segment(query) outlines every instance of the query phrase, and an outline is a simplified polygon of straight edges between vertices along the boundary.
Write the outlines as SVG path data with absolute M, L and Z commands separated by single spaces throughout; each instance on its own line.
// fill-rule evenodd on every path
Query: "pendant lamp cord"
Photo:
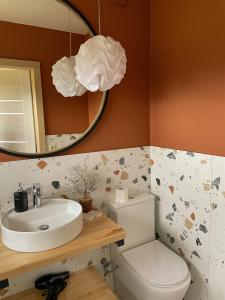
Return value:
M 98 23 L 99 31 L 99 35 L 101 35 L 101 9 L 100 0 L 98 0 Z
M 71 13 L 69 9 L 69 34 L 70 32 L 69 37 L 69 42 L 70 40 L 69 44 L 70 50 L 69 48 L 70 56 L 71 58 L 72 46 L 72 39 L 71 24 Z

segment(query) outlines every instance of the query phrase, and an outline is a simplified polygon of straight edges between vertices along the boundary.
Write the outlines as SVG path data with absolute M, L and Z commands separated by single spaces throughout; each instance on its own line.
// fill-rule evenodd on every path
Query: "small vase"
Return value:
M 82 207 L 84 213 L 86 213 L 90 211 L 90 209 L 91 211 L 93 207 L 92 204 L 92 197 L 91 199 L 90 195 L 86 194 L 87 195 L 83 195 L 85 196 L 81 198 L 80 199 L 79 201 Z

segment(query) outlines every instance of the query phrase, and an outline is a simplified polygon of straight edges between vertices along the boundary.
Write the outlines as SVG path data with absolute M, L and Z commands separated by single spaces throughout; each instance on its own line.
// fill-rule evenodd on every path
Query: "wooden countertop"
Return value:
M 68 284 L 64 291 L 58 295 L 58 300 L 119 300 L 112 292 L 105 282 L 99 275 L 93 267 L 90 267 L 74 273 L 73 273 L 69 280 L 68 279 Z M 43 299 L 40 292 L 34 288 L 33 288 L 6 298 L 5 300 L 39 300 Z
M 3 244 L 0 240 L 0 260 L 1 264 L 0 271 L 0 280 L 8 278 L 13 278 L 21 274 L 43 266 L 75 256 L 81 253 L 89 250 L 94 249 L 107 245 L 111 244 L 117 241 L 125 238 L 126 234 L 124 230 L 117 224 L 110 219 L 105 216 L 102 216 L 90 222 L 85 222 L 84 227 L 80 235 L 75 239 L 71 242 L 60 247 L 50 250 L 42 252 L 34 253 L 23 253 L 14 251 L 7 248 Z

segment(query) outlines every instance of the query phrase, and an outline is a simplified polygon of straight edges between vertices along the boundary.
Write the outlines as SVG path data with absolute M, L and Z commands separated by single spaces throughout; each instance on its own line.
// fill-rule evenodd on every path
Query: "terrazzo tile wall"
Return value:
M 152 192 L 158 196 L 156 207 L 156 228 L 158 236 L 164 243 L 175 251 L 185 259 L 189 264 L 192 275 L 192 281 L 191 286 L 184 300 L 220 300 L 225 299 L 225 287 L 224 283 L 225 273 L 225 157 L 221 157 L 190 152 L 172 150 L 155 147 L 151 147 L 151 157 L 152 161 L 151 174 L 151 184 Z
M 150 170 L 151 164 L 149 147 L 144 147 L 91 153 L 56 157 L 37 160 L 25 160 L 0 164 L 0 176 L 1 190 L 0 201 L 1 213 L 5 212 L 13 207 L 13 193 L 16 191 L 18 182 L 21 182 L 24 188 L 31 187 L 33 183 L 40 183 L 42 195 L 46 197 L 63 197 L 73 199 L 77 199 L 80 197 L 74 193 L 68 179 L 70 176 L 70 168 L 78 164 L 82 165 L 86 162 L 90 167 L 95 169 L 99 174 L 102 180 L 97 192 L 93 193 L 94 205 L 103 211 L 108 199 L 113 197 L 114 190 L 116 186 L 121 185 L 129 187 L 129 192 L 134 193 L 148 190 L 150 183 Z M 0 299 L 7 297 L 9 295 L 17 293 L 25 289 L 32 287 L 36 278 L 41 275 L 46 273 L 67 270 L 72 272 L 85 267 L 89 264 L 94 264 L 101 273 L 102 269 L 100 262 L 102 256 L 110 259 L 109 248 L 106 247 L 98 250 L 83 254 L 77 257 L 57 263 L 47 268 L 43 268 L 23 275 L 14 279 L 9 281 L 9 288 L 0 290 Z M 108 278 L 109 283 L 113 288 L 113 278 Z
M 102 180 L 100 187 L 93 195 L 94 203 L 100 210 L 105 210 L 105 205 L 109 198 L 113 197 L 114 188 L 119 185 L 128 186 L 130 194 L 149 190 L 151 185 L 151 191 L 158 196 L 156 203 L 156 226 L 157 234 L 161 241 L 178 253 L 188 262 L 192 275 L 192 284 L 184 300 L 218 300 L 225 299 L 225 289 L 223 280 L 225 275 L 225 157 L 154 147 L 144 147 L 58 157 L 36 160 L 29 160 L 5 163 L 0 163 L 0 171 L 1 193 L 0 203 L 2 213 L 13 207 L 13 193 L 17 187 L 17 183 L 21 182 L 26 188 L 37 182 L 41 184 L 43 197 L 63 197 L 78 199 L 78 195 L 74 194 L 68 180 L 71 166 L 86 162 L 99 173 Z M 105 247 L 52 265 L 47 269 L 43 268 L 11 280 L 9 288 L 0 290 L 0 299 L 33 286 L 34 279 L 47 272 L 68 270 L 72 272 L 85 267 L 90 264 L 94 264 L 101 273 L 103 271 L 100 262 L 102 257 L 110 258 L 109 248 Z M 113 277 L 107 279 L 113 289 Z M 59 182 L 59 186 L 53 182 Z

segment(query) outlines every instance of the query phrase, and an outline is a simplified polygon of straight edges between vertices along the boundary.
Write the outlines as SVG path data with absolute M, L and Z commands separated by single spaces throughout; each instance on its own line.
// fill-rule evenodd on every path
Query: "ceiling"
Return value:
M 46 28 L 82 34 L 88 34 L 88 29 L 86 25 L 83 20 L 65 5 L 61 2 L 57 0 L 0 0 L 0 20 L 29 25 Z

